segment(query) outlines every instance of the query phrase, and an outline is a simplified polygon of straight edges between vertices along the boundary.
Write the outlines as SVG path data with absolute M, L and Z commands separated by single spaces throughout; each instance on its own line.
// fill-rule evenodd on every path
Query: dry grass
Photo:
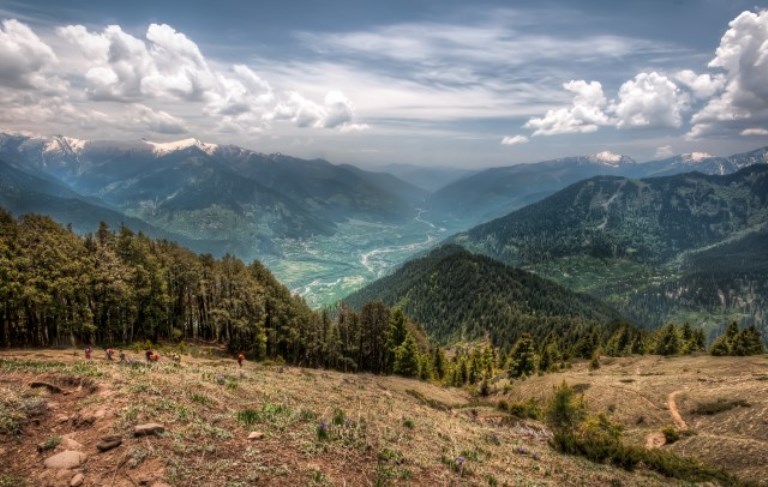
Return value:
M 42 460 L 53 452 L 38 453 L 35 446 L 57 436 L 63 441 L 51 451 L 60 452 L 67 438 L 81 442 L 88 456 L 85 485 L 132 486 L 162 480 L 176 486 L 317 485 L 379 486 L 386 485 L 666 485 L 675 483 L 649 471 L 628 472 L 556 453 L 548 446 L 549 432 L 538 421 L 514 419 L 494 406 L 502 396 L 490 397 L 487 403 L 474 403 L 465 391 L 405 379 L 248 363 L 240 370 L 234 360 L 184 357 L 180 366 L 164 361 L 152 367 L 129 367 L 98 359 L 88 363 L 70 351 L 13 351 L 0 353 L 0 395 L 10 411 L 18 414 L 23 403 L 45 404 L 36 416 L 13 417 L 22 425 L 15 434 L 0 434 L 0 454 L 9 479 L 24 479 L 30 485 L 68 485 L 69 480 L 44 469 Z M 592 374 L 581 364 L 566 373 L 534 378 L 513 385 L 506 398 L 510 403 L 533 397 L 543 400 L 562 379 L 581 384 L 591 407 L 605 411 L 613 403 L 612 417 L 632 426 L 639 415 L 645 415 L 647 423 L 630 430 L 630 437 L 641 438 L 645 432 L 670 423 L 664 400 L 673 389 L 686 388 L 681 411 L 685 413 L 690 402 L 708 400 L 695 386 L 727 385 L 729 375 L 712 366 L 696 374 L 712 357 L 655 362 L 653 358 L 618 360 Z M 733 414 L 765 415 L 766 400 L 750 396 L 751 408 L 738 408 L 710 417 L 686 418 L 697 433 L 670 447 L 684 454 L 698 453 L 707 461 L 708 447 L 693 448 L 708 441 L 709 422 L 723 417 L 732 438 L 750 437 L 756 448 L 766 446 L 757 440 L 765 425 L 746 431 Z M 154 420 L 167 426 L 161 437 L 131 438 L 132 425 Z M 109 434 L 123 434 L 123 445 L 100 455 L 95 449 L 99 437 Z M 768 383 L 749 379 L 744 366 L 751 359 L 734 359 L 733 373 L 744 379 L 736 388 Z M 36 379 L 59 385 L 69 394 L 57 394 L 25 386 Z M 765 464 L 752 459 L 751 465 L 734 463 L 737 472 L 765 472 Z M 264 439 L 247 441 L 249 431 L 263 431 Z M 671 368 L 687 367 L 690 371 L 673 377 Z M 637 370 L 659 372 L 642 376 Z M 631 376 L 633 383 L 619 381 Z
M 603 413 L 624 426 L 624 435 L 629 444 L 644 445 L 648 435 L 675 425 L 669 409 L 669 397 L 673 396 L 675 404 L 687 426 L 687 433 L 674 443 L 663 447 L 681 455 L 693 457 L 733 473 L 744 479 L 756 481 L 760 485 L 768 485 L 768 382 L 763 379 L 768 368 L 768 356 L 742 357 L 714 357 L 704 355 L 692 357 L 672 357 L 648 356 L 617 359 L 595 371 L 589 370 L 587 361 L 575 364 L 573 368 L 560 373 L 537 377 L 513 384 L 509 393 L 494 396 L 511 402 L 532 397 L 543 401 L 551 392 L 553 387 L 564 380 L 570 384 L 588 384 L 583 393 L 592 413 Z M 710 415 L 692 414 L 699 406 L 721 402 L 724 397 L 737 405 L 748 402 L 751 407 L 735 407 Z

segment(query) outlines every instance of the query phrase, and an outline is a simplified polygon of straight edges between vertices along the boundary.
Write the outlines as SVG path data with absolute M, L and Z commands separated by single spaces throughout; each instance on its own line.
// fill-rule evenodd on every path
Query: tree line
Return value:
M 154 240 L 123 226 L 115 232 L 103 223 L 95 233 L 80 236 L 45 216 L 26 215 L 16 219 L 0 208 L 0 347 L 72 346 L 86 344 L 114 347 L 148 340 L 155 343 L 194 340 L 225 344 L 231 353 L 243 352 L 255 360 L 269 359 L 302 366 L 331 368 L 351 372 L 364 371 L 440 380 L 453 385 L 485 384 L 501 372 L 512 378 L 561 369 L 573 359 L 648 353 L 667 355 L 691 353 L 705 349 L 703 333 L 688 326 L 669 325 L 649 334 L 630 325 L 579 324 L 566 331 L 545 318 L 550 327 L 535 327 L 536 333 L 521 332 L 515 342 L 502 347 L 490 344 L 456 346 L 448 352 L 429 339 L 422 327 L 399 308 L 392 308 L 379 301 L 368 301 L 357 311 L 343 303 L 329 309 L 312 311 L 301 298 L 293 295 L 258 261 L 247 264 L 232 256 L 199 255 L 168 241 Z M 712 355 L 745 355 L 763 352 L 759 331 L 752 327 L 740 331 L 734 322 L 712 346 Z

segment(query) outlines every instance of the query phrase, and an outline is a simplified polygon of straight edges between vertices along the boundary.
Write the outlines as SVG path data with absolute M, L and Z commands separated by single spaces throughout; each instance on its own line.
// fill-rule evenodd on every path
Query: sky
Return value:
M 339 0 L 271 1 L 47 1 L 0 1 L 0 131 L 101 139 L 169 141 L 193 137 L 205 141 L 369 167 L 393 163 L 474 168 L 524 163 L 611 150 L 642 162 L 697 150 L 723 156 L 768 145 L 768 4 L 737 0 L 555 1 L 456 1 L 392 0 L 371 2 Z

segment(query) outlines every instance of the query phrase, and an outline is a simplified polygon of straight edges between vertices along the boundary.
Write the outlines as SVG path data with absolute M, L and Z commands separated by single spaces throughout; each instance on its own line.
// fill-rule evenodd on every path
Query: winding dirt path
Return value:
M 667 405 L 671 416 L 675 426 L 678 431 L 684 431 L 688 430 L 688 426 L 682 417 L 676 403 L 676 396 L 683 391 L 680 389 L 669 394 L 667 398 Z M 645 447 L 648 449 L 654 449 L 666 445 L 666 440 L 665 435 L 660 432 L 657 431 L 649 433 L 646 437 Z

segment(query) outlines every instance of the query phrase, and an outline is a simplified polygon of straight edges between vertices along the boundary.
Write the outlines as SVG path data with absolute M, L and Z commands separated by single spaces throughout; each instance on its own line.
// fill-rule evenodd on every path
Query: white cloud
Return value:
M 617 118 L 617 128 L 655 127 L 680 127 L 682 123 L 682 112 L 688 107 L 687 98 L 675 84 L 666 77 L 655 72 L 638 74 L 634 79 L 626 82 L 620 88 L 618 101 L 611 109 Z
M 51 69 L 58 61 L 56 56 L 52 49 L 46 44 L 26 25 L 13 19 L 3 21 L 0 30 L 0 85 L 16 89 L 33 88 L 41 88 L 45 83 L 44 75 L 45 71 Z
M 748 129 L 741 130 L 740 135 L 745 136 L 768 136 L 768 129 L 760 128 L 748 128 Z
M 523 127 L 535 130 L 532 135 L 552 135 L 568 133 L 587 133 L 596 131 L 600 125 L 607 125 L 612 122 L 605 111 L 607 104 L 607 100 L 604 96 L 601 83 L 596 81 L 588 82 L 581 80 L 572 80 L 562 86 L 567 90 L 575 94 L 571 107 L 548 110 L 542 118 L 531 118 Z
M 654 158 L 659 159 L 663 159 L 667 158 L 672 157 L 675 153 L 671 145 L 664 145 L 666 146 L 661 146 L 657 148 L 655 153 Z
M 501 144 L 504 145 L 511 145 L 524 144 L 528 142 L 529 138 L 525 136 L 521 135 L 516 135 L 514 136 L 506 136 L 502 139 Z
M 674 78 L 691 90 L 694 97 L 698 99 L 706 99 L 710 98 L 723 89 L 725 85 L 725 77 L 721 74 L 711 75 L 706 73 L 698 75 L 693 70 L 682 70 L 675 74 Z
M 688 134 L 689 139 L 720 132 L 749 130 L 750 126 L 768 122 L 768 10 L 757 13 L 745 11 L 729 23 L 729 29 L 722 37 L 714 59 L 709 63 L 709 67 L 724 70 L 725 87 L 722 93 L 708 102 L 705 107 L 692 117 L 693 126 Z

